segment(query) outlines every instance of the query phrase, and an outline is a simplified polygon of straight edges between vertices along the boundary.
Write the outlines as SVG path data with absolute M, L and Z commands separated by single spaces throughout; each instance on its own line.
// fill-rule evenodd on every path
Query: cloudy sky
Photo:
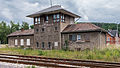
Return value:
M 53 5 L 61 5 L 66 9 L 71 11 L 81 16 L 83 17 L 78 21 L 84 22 L 82 21 L 89 22 L 120 22 L 120 0 L 51 0 L 53 1 Z M 50 7 L 50 0 L 0 0 L 0 21 L 4 21 L 8 22 L 12 20 L 12 21 L 19 22 L 25 21 L 31 24 L 32 24 L 33 20 L 31 18 L 27 18 L 26 16 L 32 13 L 36 12 L 45 8 Z

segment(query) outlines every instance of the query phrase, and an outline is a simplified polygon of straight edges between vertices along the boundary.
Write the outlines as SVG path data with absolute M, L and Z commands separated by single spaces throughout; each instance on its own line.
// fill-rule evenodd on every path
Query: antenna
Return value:
M 50 4 L 52 8 L 52 0 L 50 0 Z

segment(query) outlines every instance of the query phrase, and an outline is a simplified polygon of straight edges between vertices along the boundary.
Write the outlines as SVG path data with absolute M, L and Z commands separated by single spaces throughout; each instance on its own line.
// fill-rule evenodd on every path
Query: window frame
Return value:
M 77 36 L 77 40 L 81 40 L 81 35 L 79 33 Z
M 43 41 L 42 43 L 42 49 L 46 48 L 45 47 L 45 43 Z
M 59 23 L 60 21 L 60 13 L 56 13 L 58 14 L 53 14 L 53 22 L 55 23 Z
M 24 46 L 24 39 L 21 39 L 20 41 L 20 45 L 23 46 Z
M 64 24 L 65 20 L 65 15 L 63 14 L 61 14 L 61 22 L 63 22 Z
M 47 14 L 45 17 L 45 23 L 48 23 L 49 17 Z
M 44 32 L 45 30 L 45 28 L 42 28 L 41 31 Z
M 73 34 L 69 35 L 69 40 L 72 41 L 76 41 L 77 39 L 77 35 L 76 34 Z
M 15 45 L 18 45 L 18 41 L 19 40 L 15 39 Z
M 39 42 L 36 42 L 36 47 L 39 48 Z
M 30 39 L 28 39 L 26 40 L 26 45 L 29 46 L 30 46 L 30 42 L 31 44 Z M 29 44 L 28 41 L 28 40 L 29 40 Z
M 48 47 L 50 50 L 51 46 L 51 42 L 48 42 Z
M 107 41 L 110 41 L 110 37 L 109 38 L 108 36 Z

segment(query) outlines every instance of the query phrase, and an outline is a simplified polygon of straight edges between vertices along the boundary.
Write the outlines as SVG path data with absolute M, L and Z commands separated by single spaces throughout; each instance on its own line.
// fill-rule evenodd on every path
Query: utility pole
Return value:
M 119 39 L 118 36 L 119 32 L 118 31 L 118 27 L 119 23 L 117 21 L 117 27 L 116 38 L 116 45 L 120 44 L 119 43 Z

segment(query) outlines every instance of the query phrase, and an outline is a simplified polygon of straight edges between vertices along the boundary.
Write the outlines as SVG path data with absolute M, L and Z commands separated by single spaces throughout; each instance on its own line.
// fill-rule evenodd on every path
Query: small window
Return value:
M 81 40 L 81 35 L 77 35 L 77 40 Z
M 38 48 L 39 47 L 39 43 L 37 41 L 36 43 L 36 47 Z
M 107 41 L 110 41 L 110 38 L 107 38 Z
M 59 19 L 59 14 L 57 14 L 57 19 Z
M 40 29 L 36 29 L 36 32 L 40 31 L 38 30 Z
M 34 19 L 34 23 L 37 24 L 38 20 L 36 16 Z
M 51 48 L 51 42 L 48 42 L 48 48 Z
M 61 14 L 61 22 L 65 22 L 64 14 Z
M 21 45 L 24 45 L 24 39 L 19 40 L 21 41 Z
M 55 27 L 55 31 L 59 30 L 57 29 L 59 28 Z
M 48 16 L 45 17 L 45 22 L 48 23 Z
M 42 48 L 44 48 L 44 42 L 42 42 Z
M 56 19 L 56 15 L 54 13 L 53 18 L 54 19 Z
M 44 28 L 42 28 L 42 32 L 44 32 Z
M 54 46 L 58 46 L 58 42 L 54 42 Z
M 40 25 L 40 17 L 38 17 L 38 22 Z
M 76 41 L 77 39 L 77 35 L 75 34 L 71 35 L 69 35 L 69 40 L 72 41 Z
M 30 45 L 30 39 L 27 39 L 27 45 Z
M 16 38 L 15 41 L 15 45 L 18 45 L 18 42 Z

